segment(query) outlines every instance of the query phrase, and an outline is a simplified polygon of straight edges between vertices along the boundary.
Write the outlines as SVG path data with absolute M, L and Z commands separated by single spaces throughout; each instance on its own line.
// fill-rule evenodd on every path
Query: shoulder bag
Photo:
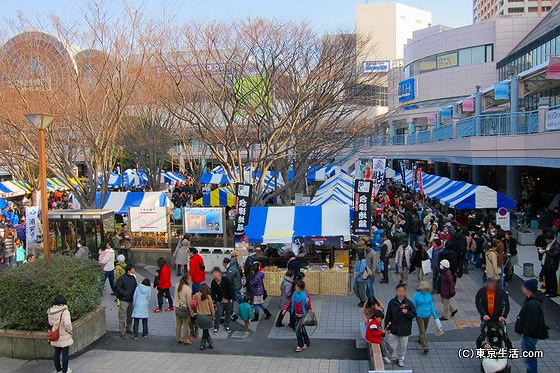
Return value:
M 51 330 L 47 332 L 47 340 L 51 342 L 54 342 L 59 340 L 60 336 L 60 327 L 64 311 L 62 311 L 60 317 L 59 321 L 59 325 L 55 330 Z

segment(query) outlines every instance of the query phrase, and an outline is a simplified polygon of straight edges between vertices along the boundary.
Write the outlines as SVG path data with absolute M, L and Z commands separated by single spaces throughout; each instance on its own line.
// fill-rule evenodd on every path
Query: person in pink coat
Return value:
M 69 347 L 74 343 L 72 336 L 72 327 L 71 316 L 67 305 L 67 301 L 65 297 L 61 295 L 57 295 L 54 300 L 53 306 L 49 308 L 47 312 L 48 316 L 48 322 L 51 327 L 51 331 L 59 330 L 59 339 L 56 341 L 51 341 L 50 344 L 55 348 L 54 355 L 54 364 L 57 372 L 68 373 L 72 373 L 68 366 Z

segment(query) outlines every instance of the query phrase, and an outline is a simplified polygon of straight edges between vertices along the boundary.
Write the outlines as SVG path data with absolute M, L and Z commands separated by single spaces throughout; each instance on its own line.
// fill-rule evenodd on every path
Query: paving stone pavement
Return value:
M 252 356 L 216 355 L 185 353 L 129 352 L 97 350 L 92 350 L 70 361 L 70 367 L 74 373 L 97 373 L 102 372 L 145 373 L 158 371 L 173 372 L 192 372 L 201 373 L 220 372 L 235 373 L 240 372 L 278 373 L 293 372 L 328 373 L 368 373 L 368 361 L 316 359 L 309 359 L 297 357 L 275 358 Z M 52 371 L 52 363 L 45 361 L 35 361 L 29 362 L 18 360 L 0 359 L 0 368 L 2 372 L 11 373 L 42 373 Z
M 357 306 L 358 298 L 353 295 L 345 297 L 335 296 L 311 296 L 311 302 L 319 323 L 316 329 L 312 327 L 308 328 L 308 333 L 312 333 L 312 338 L 323 339 L 358 339 L 360 333 L 359 324 L 361 320 L 361 310 Z M 458 329 L 457 322 L 470 322 L 475 323 L 479 322 L 479 315 L 474 303 L 475 295 L 482 285 L 482 270 L 471 269 L 469 273 L 459 279 L 456 288 L 457 294 L 452 301 L 452 305 L 459 310 L 454 317 L 442 322 L 445 330 L 453 330 Z M 374 285 L 376 295 L 386 307 L 389 300 L 394 297 L 395 287 L 398 282 L 398 275 L 391 268 L 389 284 L 378 284 L 378 276 Z M 293 331 L 288 328 L 273 328 L 267 337 L 277 339 L 293 339 Z M 407 296 L 411 299 L 419 282 L 415 274 L 410 274 L 408 282 Z M 439 295 L 434 295 L 435 307 L 440 316 L 443 311 L 443 304 Z M 510 299 L 510 315 L 517 315 L 520 309 L 520 305 Z M 413 336 L 418 335 L 417 323 L 413 323 Z M 425 280 L 431 282 L 432 276 L 425 276 Z M 430 328 L 428 333 L 433 335 L 434 329 Z

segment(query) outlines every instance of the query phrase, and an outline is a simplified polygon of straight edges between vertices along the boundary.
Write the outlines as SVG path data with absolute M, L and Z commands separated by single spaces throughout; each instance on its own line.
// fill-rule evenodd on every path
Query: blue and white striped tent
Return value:
M 341 173 L 330 178 L 319 187 L 315 195 L 309 204 L 311 206 L 317 206 L 329 204 L 343 204 L 351 206 L 353 203 L 353 197 L 354 179 L 346 174 Z
M 224 170 L 221 166 L 217 166 L 212 171 L 212 173 L 206 173 L 202 174 L 200 181 L 201 184 L 220 184 L 222 185 L 229 184 L 233 178 L 229 175 L 224 174 Z M 273 171 L 268 171 L 265 176 L 264 181 L 264 189 L 266 193 L 271 192 L 285 185 L 281 174 Z M 263 173 L 250 167 L 244 167 L 242 178 L 244 182 L 249 183 L 258 184 Z M 239 168 L 236 168 L 236 173 L 240 173 Z
M 145 186 L 148 181 L 147 175 L 145 171 L 140 169 L 126 169 L 123 175 L 125 188 L 128 189 L 133 187 L 142 188 Z
M 337 205 L 326 205 L 324 206 L 255 207 L 251 208 L 249 219 L 249 223 L 245 228 L 245 234 L 251 243 L 292 243 L 294 236 L 344 236 L 346 241 L 350 239 L 350 231 L 349 206 Z
M 120 174 L 113 172 L 111 172 L 109 176 L 108 185 L 109 188 L 120 188 L 122 185 L 122 178 Z M 104 177 L 100 176 L 98 178 L 98 182 L 101 184 L 103 178 Z
M 161 182 L 166 183 L 172 183 L 181 182 L 185 180 L 186 180 L 183 176 L 178 173 L 170 171 L 166 172 L 162 172 L 161 175 Z
M 12 181 L 5 181 L 0 183 L 0 197 L 6 198 L 9 197 L 21 196 L 27 194 L 28 192 L 24 189 L 16 184 Z
M 343 174 L 347 174 L 341 167 L 337 166 L 327 166 L 323 167 L 317 166 L 308 170 L 306 178 L 309 183 L 317 181 L 325 181 L 329 177 L 343 173 Z
M 105 200 L 103 204 L 101 202 L 101 192 L 96 192 L 96 207 L 105 209 L 114 210 L 114 214 L 128 214 L 128 209 L 131 207 L 143 207 L 147 208 L 156 207 L 171 207 L 172 203 L 165 193 L 161 192 L 107 192 Z
M 475 185 L 462 181 L 451 180 L 445 177 L 428 174 L 423 172 L 422 175 L 424 192 L 426 196 L 448 207 L 458 209 L 510 208 L 514 208 L 517 205 L 516 201 L 486 186 Z M 412 189 L 412 170 L 406 170 L 406 184 Z M 394 179 L 402 182 L 401 173 L 395 175 Z M 415 184 L 414 189 L 419 191 L 419 186 Z

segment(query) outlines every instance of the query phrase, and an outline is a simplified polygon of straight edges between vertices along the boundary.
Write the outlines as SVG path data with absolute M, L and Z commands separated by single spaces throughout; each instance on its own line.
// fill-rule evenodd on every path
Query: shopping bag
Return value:
M 435 319 L 435 324 L 434 322 L 435 330 L 435 334 L 436 336 L 440 336 L 444 334 L 443 330 L 443 326 L 441 320 L 439 319 Z
M 305 316 L 304 321 L 304 325 L 307 326 L 315 326 L 318 324 L 316 316 L 314 312 L 315 311 L 308 311 Z
M 427 274 L 432 273 L 431 263 L 432 262 L 428 259 L 422 261 L 422 268 L 424 275 L 429 275 Z

